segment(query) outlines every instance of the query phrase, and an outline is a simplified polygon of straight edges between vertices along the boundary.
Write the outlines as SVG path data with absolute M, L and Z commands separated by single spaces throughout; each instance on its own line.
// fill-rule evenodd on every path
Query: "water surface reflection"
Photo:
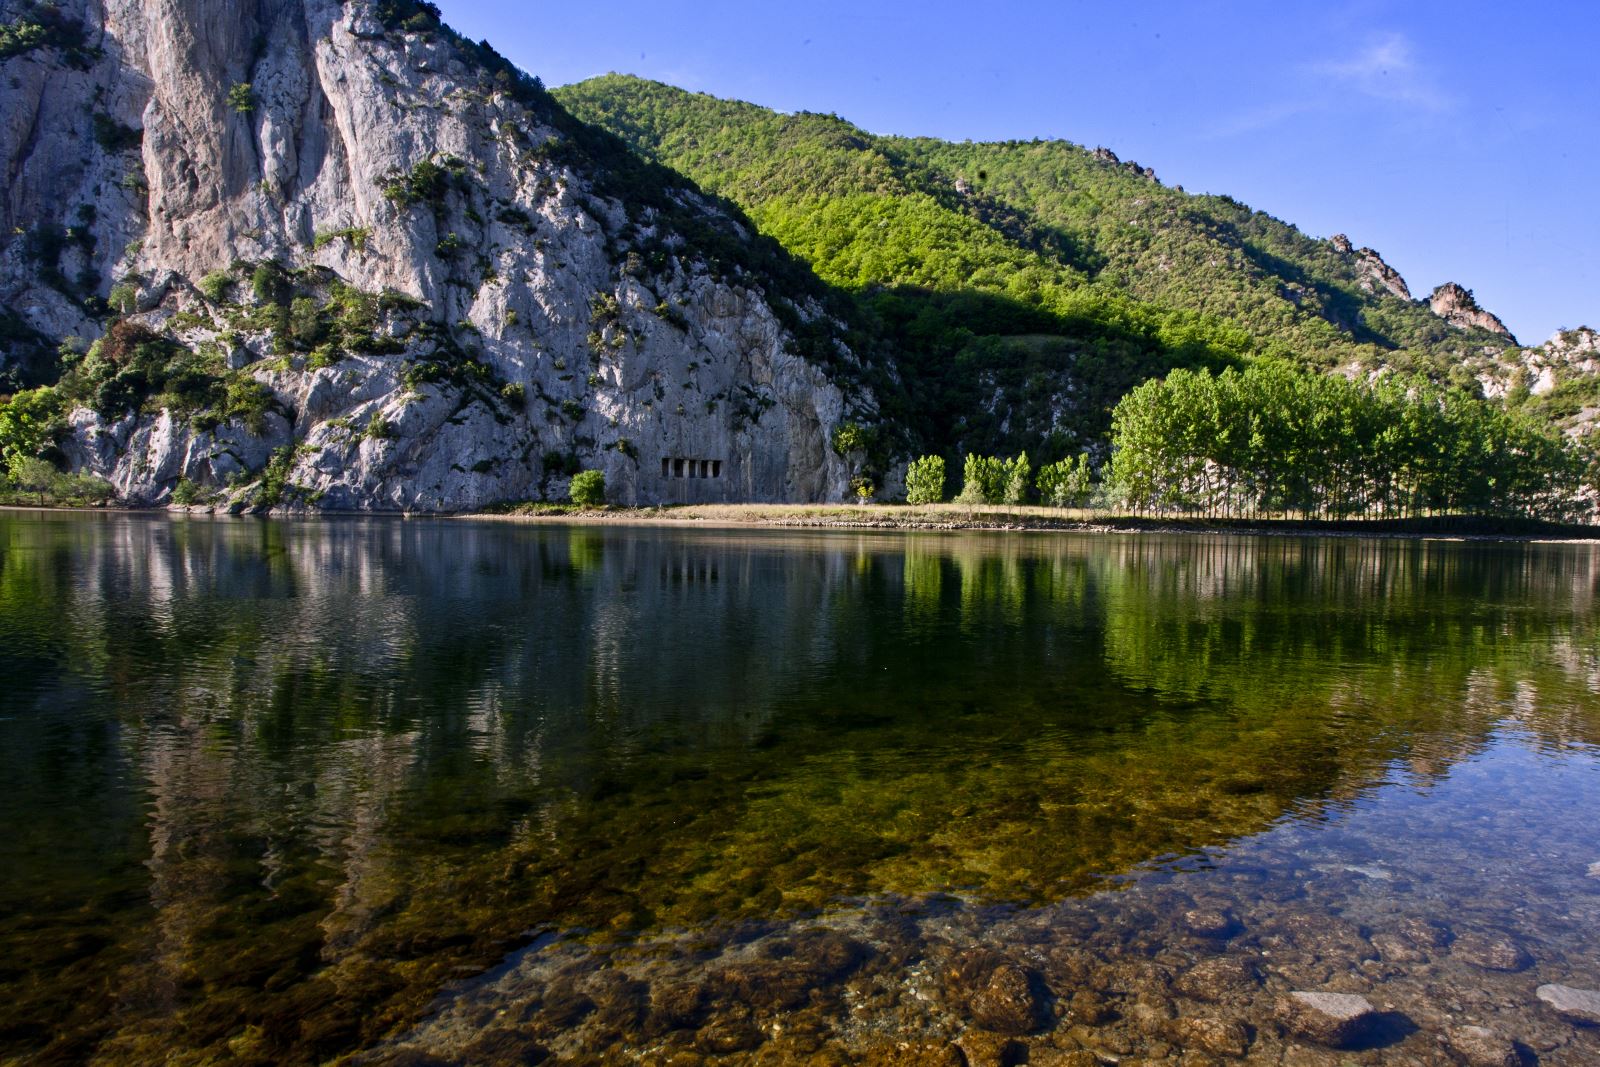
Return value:
M 1265 538 L 809 534 L 600 529 L 393 521 L 290 523 L 0 515 L 0 810 L 12 832 L 0 845 L 4 1047 L 46 1061 L 151 1062 L 174 1050 L 202 1061 L 316 1062 L 406 1031 L 440 989 L 536 936 L 538 947 L 383 1056 L 585 1058 L 617 1046 L 699 1055 L 868 1055 L 870 1034 L 912 1036 L 940 1049 L 984 1016 L 944 965 L 979 946 L 1015 955 L 1037 988 L 1026 1043 L 1057 1050 L 1195 1051 L 1178 982 L 1199 957 L 1159 961 L 1197 939 L 1224 959 L 1277 949 L 1284 964 L 1239 981 L 1237 1008 L 1252 1057 L 1283 1047 L 1261 1004 L 1280 984 L 1464 993 L 1448 947 L 1377 949 L 1389 920 L 1445 921 L 1473 907 L 1472 930 L 1532 946 L 1529 966 L 1489 974 L 1548 1057 L 1595 1052 L 1594 1042 L 1528 1007 L 1535 979 L 1581 984 L 1598 881 L 1583 878 L 1595 846 L 1579 812 L 1596 808 L 1596 556 L 1591 547 Z M 704 979 L 808 931 L 832 932 L 836 966 L 817 971 L 800 958 L 720 987 Z M 692 1011 L 652 1011 L 654 993 L 696 982 Z M 1227 936 L 1194 934 L 1181 917 L 1194 910 L 1227 913 Z M 1072 1019 L 1074 996 L 1088 989 L 1108 1004 L 1101 1022 Z M 636 984 L 609 1016 L 599 974 Z M 800 975 L 816 1000 L 762 999 Z M 1418 1033 L 1385 1050 L 1438 1047 L 1416 1007 Z M 1167 978 L 1095 977 L 1134 960 Z M 505 1014 L 523 1021 L 483 1046 L 486 1021 Z M 871 1009 L 838 1007 L 853 981 Z

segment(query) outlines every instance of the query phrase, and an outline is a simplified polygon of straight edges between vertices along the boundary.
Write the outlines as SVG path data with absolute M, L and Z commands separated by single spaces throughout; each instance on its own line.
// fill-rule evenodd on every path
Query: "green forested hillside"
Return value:
M 1160 184 L 1137 167 L 1066 142 L 955 143 L 870 135 L 836 116 L 789 114 L 611 74 L 554 93 L 573 114 L 617 133 L 642 153 L 740 205 L 760 229 L 810 264 L 823 281 L 853 294 L 864 323 L 882 345 L 893 347 L 903 389 L 898 412 L 918 443 L 975 450 L 1038 449 L 1048 458 L 1103 439 L 1115 401 L 1139 382 L 1174 367 L 1222 367 L 1267 354 L 1323 369 L 1383 366 L 1471 386 L 1467 363 L 1491 359 L 1511 343 L 1499 334 L 1453 328 L 1418 302 L 1364 289 L 1356 257 L 1226 197 L 1194 196 Z

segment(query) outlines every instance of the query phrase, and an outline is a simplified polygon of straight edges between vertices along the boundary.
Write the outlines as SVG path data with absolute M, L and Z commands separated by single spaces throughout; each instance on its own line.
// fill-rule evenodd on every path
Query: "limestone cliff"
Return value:
M 1469 363 L 1483 396 L 1514 399 L 1520 394 L 1545 399 L 1553 422 L 1574 438 L 1592 435 L 1600 421 L 1600 404 L 1595 403 L 1593 384 L 1600 375 L 1600 332 L 1587 327 L 1559 331 L 1537 348 L 1510 346 Z
M 1352 258 L 1361 287 L 1364 292 L 1375 293 L 1381 291 L 1408 301 L 1413 299 L 1408 287 L 1401 275 L 1382 258 L 1380 254 L 1370 247 L 1354 248 L 1345 234 L 1338 234 L 1329 239 L 1335 250 Z
M 1480 330 L 1499 335 L 1515 345 L 1515 340 L 1510 331 L 1498 317 L 1479 306 L 1472 292 L 1451 281 L 1435 288 L 1426 302 L 1429 311 L 1453 327 L 1465 330 Z M 1413 297 L 1403 277 L 1373 249 L 1368 247 L 1356 248 L 1345 234 L 1336 234 L 1328 240 L 1333 249 L 1352 262 L 1361 290 L 1377 295 L 1388 294 L 1410 302 Z
M 645 167 L 563 112 L 532 78 L 441 27 L 431 6 L 405 0 L 67 0 L 51 8 L 0 0 L 7 26 L 50 24 L 54 35 L 0 50 L 0 161 L 8 178 L 0 205 L 0 364 L 18 368 L 65 341 L 75 402 L 62 451 L 75 467 L 107 477 L 129 501 L 164 503 L 183 480 L 191 498 L 358 509 L 453 509 L 559 493 L 577 466 L 602 468 L 616 501 L 836 499 L 847 491 L 849 470 L 828 442 L 845 419 L 872 420 L 873 402 L 823 305 L 753 264 L 770 255 L 736 213 L 660 169 Z
M 1429 302 L 1430 309 L 1453 326 L 1461 328 L 1476 328 L 1498 334 L 1515 343 L 1515 339 L 1509 330 L 1497 316 L 1479 306 L 1472 292 L 1452 282 L 1440 286 L 1432 292 Z

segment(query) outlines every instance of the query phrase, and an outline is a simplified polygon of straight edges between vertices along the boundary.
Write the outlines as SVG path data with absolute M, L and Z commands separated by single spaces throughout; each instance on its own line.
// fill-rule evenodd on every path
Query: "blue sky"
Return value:
M 1447 280 L 1467 286 L 1526 343 L 1540 343 L 1558 328 L 1600 323 L 1600 10 L 1589 4 L 1139 2 L 1094 5 L 1062 2 L 789 3 L 530 3 L 511 0 L 441 0 L 446 19 L 462 33 L 485 39 L 552 87 L 614 70 L 785 110 L 832 111 L 872 132 L 980 140 L 1043 137 L 1109 147 L 1191 191 L 1226 193 L 1323 237 L 1339 232 L 1382 253 L 1420 296 Z

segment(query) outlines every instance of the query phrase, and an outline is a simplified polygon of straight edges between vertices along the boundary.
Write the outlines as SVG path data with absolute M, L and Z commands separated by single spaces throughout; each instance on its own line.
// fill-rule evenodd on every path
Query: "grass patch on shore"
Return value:
M 1487 518 L 1475 516 L 1435 516 L 1418 518 L 1325 520 L 1279 517 L 1248 520 L 1173 516 L 1141 516 L 1037 505 L 895 504 L 711 504 L 584 508 L 569 504 L 530 502 L 501 505 L 462 516 L 556 521 L 858 528 L 923 530 L 1049 530 L 1279 534 L 1505 538 L 1600 539 L 1600 526 L 1520 518 Z

